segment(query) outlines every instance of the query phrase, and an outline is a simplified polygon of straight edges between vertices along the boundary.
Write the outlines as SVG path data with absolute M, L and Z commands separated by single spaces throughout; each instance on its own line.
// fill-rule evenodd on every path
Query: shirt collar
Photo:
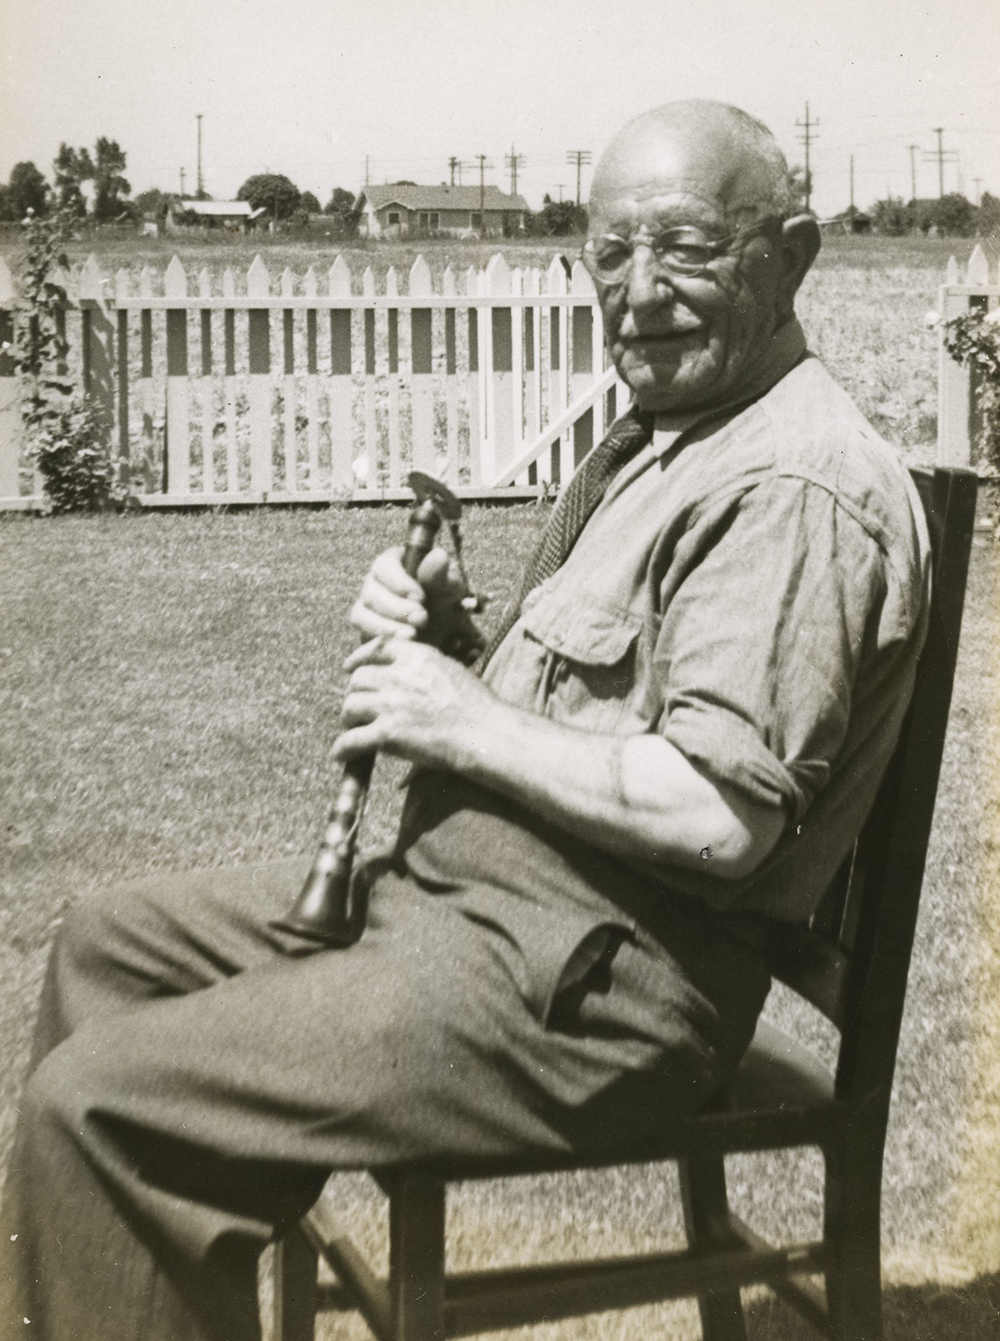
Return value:
M 704 419 L 720 417 L 730 409 L 743 406 L 757 399 L 784 377 L 806 352 L 805 335 L 798 320 L 794 316 L 775 331 L 771 339 L 767 355 L 751 383 L 738 394 L 718 404 L 684 412 L 664 412 L 656 414 L 651 447 L 657 456 L 662 457 L 674 447 L 680 437 L 696 424 Z

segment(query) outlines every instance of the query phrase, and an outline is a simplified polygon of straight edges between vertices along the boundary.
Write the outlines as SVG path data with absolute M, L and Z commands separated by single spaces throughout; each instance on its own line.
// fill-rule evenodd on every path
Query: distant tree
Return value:
M 309 214 L 317 214 L 322 212 L 322 208 L 318 199 L 311 191 L 304 191 L 301 196 L 299 208 L 306 211 Z
M 1000 199 L 988 192 L 983 192 L 976 215 L 976 233 L 981 236 L 993 239 L 996 244 L 1000 244 Z
M 531 231 L 542 236 L 562 236 L 585 232 L 588 225 L 588 213 L 585 207 L 576 205 L 573 201 L 553 201 L 547 193 L 544 197 L 542 210 L 531 216 L 530 225 Z
M 949 193 L 937 199 L 918 202 L 916 222 L 921 231 L 926 233 L 933 229 L 945 236 L 971 236 L 975 230 L 976 209 L 970 201 L 958 193 Z
M 356 236 L 361 213 L 354 211 L 355 193 L 341 187 L 335 187 L 323 212 L 330 217 L 333 235 L 347 240 Z
M 23 161 L 16 164 L 12 170 L 6 192 L 6 211 L 11 219 L 22 220 L 30 208 L 38 218 L 47 214 L 50 189 L 44 176 L 32 161 Z
M 274 219 L 289 219 L 301 205 L 301 191 L 283 174 L 264 173 L 252 176 L 244 182 L 237 193 L 237 199 L 248 201 L 254 209 L 264 208 Z
M 873 229 L 878 233 L 887 236 L 903 236 L 909 234 L 915 226 L 915 213 L 914 202 L 905 203 L 901 197 L 889 197 L 875 202 L 870 211 Z
M 416 183 L 407 179 L 402 179 L 387 184 L 394 186 L 416 186 Z
M 126 203 L 122 198 L 131 194 L 131 186 L 123 175 L 126 165 L 126 156 L 117 141 L 99 136 L 95 146 L 93 176 L 95 191 L 93 213 L 95 219 L 104 221 L 116 219 L 121 215 Z
M 132 203 L 140 216 L 151 215 L 158 221 L 162 221 L 166 216 L 171 202 L 175 197 L 173 193 L 166 192 L 154 187 L 142 192 L 136 195 Z
M 333 215 L 352 210 L 355 198 L 355 193 L 341 187 L 334 187 L 330 199 L 324 208 L 324 213 Z
M 59 209 L 75 216 L 82 217 L 88 212 L 82 189 L 83 182 L 94 180 L 95 167 L 88 150 L 84 147 L 74 149 L 63 141 L 53 164 L 56 200 Z

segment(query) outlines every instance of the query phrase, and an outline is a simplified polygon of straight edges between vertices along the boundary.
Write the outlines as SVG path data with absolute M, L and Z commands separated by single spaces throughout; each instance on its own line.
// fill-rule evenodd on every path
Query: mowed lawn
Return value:
M 312 512 L 0 520 L 0 663 L 2 670 L 3 885 L 0 906 L 0 1156 L 6 1160 L 45 953 L 62 910 L 109 880 L 155 870 L 246 863 L 312 850 L 331 789 L 330 747 L 336 734 L 342 660 L 354 642 L 345 616 L 370 556 L 402 535 L 404 509 L 330 509 Z M 956 695 L 910 989 L 887 1158 L 884 1233 L 890 1341 L 972 1341 L 993 1335 L 1000 1304 L 1000 884 L 996 868 L 1000 774 L 1000 551 L 981 535 L 974 552 Z M 594 1251 L 611 1254 L 679 1241 L 680 1215 L 675 1176 L 668 1169 L 525 1181 L 463 1192 L 451 1206 L 456 1266 Z M 778 1233 L 786 1219 L 808 1234 L 818 1219 L 819 1159 L 806 1155 L 733 1161 L 737 1205 L 764 1233 Z M 478 588 L 493 594 L 495 617 L 546 515 L 545 508 L 470 508 L 465 523 L 468 567 Z M 540 1328 L 540 1339 L 697 1337 L 696 1312 L 686 1303 Z M 330 1187 L 349 1229 L 377 1247 L 385 1222 L 378 1199 L 362 1178 L 351 1176 Z M 388 837 L 398 805 L 399 768 L 380 769 L 366 828 L 369 842 Z M 754 1301 L 751 1337 L 790 1341 L 810 1335 L 768 1299 Z M 357 1318 L 329 1324 L 329 1336 L 364 1337 Z M 773 1008 L 808 1032 L 814 1027 L 785 1000 Z

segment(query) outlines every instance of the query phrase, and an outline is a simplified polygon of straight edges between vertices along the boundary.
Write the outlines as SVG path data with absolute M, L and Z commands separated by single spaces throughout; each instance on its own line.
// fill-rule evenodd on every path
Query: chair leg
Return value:
M 393 1341 L 444 1341 L 445 1185 L 435 1181 L 401 1181 L 390 1190 L 390 1254 L 389 1283 Z
M 678 1162 L 685 1226 L 690 1247 L 695 1251 L 714 1252 L 732 1245 L 723 1157 L 697 1157 Z M 745 1323 L 739 1289 L 707 1292 L 698 1296 L 704 1341 L 746 1341 Z
M 273 1258 L 274 1283 L 273 1328 L 275 1341 L 314 1341 L 316 1309 L 316 1290 L 318 1270 L 318 1254 L 297 1225 L 287 1233 L 275 1246 Z
M 843 1151 L 827 1153 L 826 1161 L 825 1238 L 831 1254 L 826 1283 L 828 1309 L 831 1326 L 839 1341 L 883 1341 L 880 1239 L 881 1163 Z

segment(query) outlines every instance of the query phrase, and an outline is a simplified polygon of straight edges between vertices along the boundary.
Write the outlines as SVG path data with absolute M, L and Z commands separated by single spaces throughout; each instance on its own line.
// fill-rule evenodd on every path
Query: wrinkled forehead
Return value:
M 596 169 L 591 196 L 591 216 L 599 226 L 644 212 L 656 204 L 679 218 L 689 212 L 692 222 L 703 221 L 736 226 L 767 214 L 773 190 L 773 177 L 762 157 L 734 136 L 694 126 L 640 123 L 628 127 L 608 146 Z

